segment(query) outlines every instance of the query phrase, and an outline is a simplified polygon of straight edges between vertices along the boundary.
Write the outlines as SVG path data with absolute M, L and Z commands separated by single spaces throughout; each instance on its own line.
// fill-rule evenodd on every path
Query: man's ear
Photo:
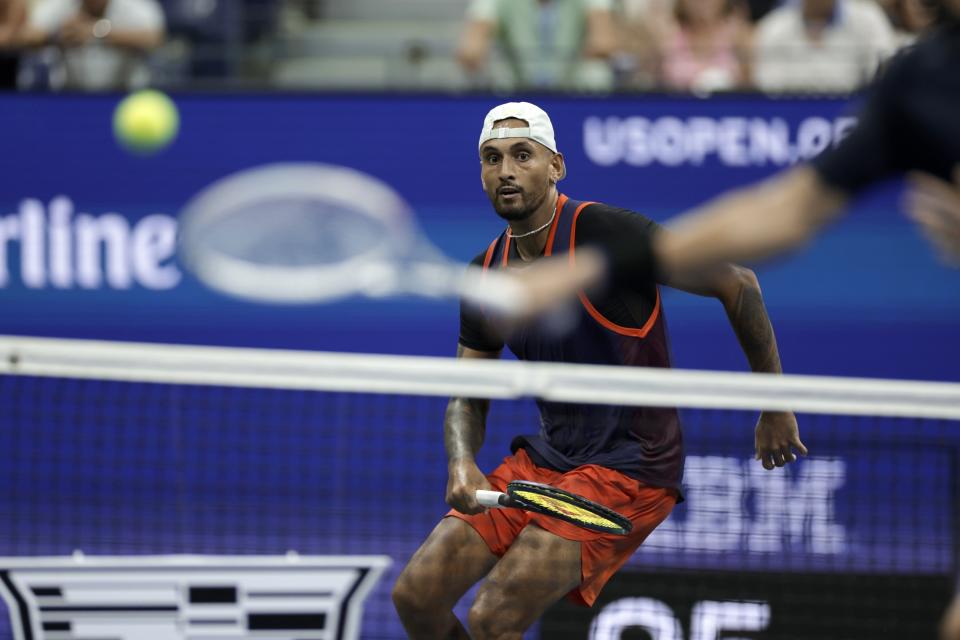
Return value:
M 551 159 L 551 163 L 549 174 L 549 178 L 552 184 L 558 183 L 565 175 L 565 159 L 561 153 L 555 153 Z

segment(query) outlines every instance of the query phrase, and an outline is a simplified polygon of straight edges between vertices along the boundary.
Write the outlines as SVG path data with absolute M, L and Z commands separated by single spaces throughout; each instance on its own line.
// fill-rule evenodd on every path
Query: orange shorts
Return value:
M 671 512 L 677 501 L 678 493 L 672 489 L 647 486 L 615 470 L 595 465 L 586 465 L 564 473 L 536 466 L 524 450 L 520 449 L 486 477 L 495 490 L 504 491 L 510 480 L 526 480 L 544 483 L 575 493 L 621 513 L 632 521 L 633 529 L 629 535 L 622 536 L 590 531 L 551 517 L 516 509 L 490 509 L 481 514 L 467 515 L 451 509 L 445 516 L 462 519 L 476 530 L 493 553 L 500 558 L 505 554 L 524 527 L 531 523 L 562 538 L 581 542 L 581 584 L 567 595 L 572 602 L 588 606 L 592 605 L 604 585 L 631 556 L 646 538 Z

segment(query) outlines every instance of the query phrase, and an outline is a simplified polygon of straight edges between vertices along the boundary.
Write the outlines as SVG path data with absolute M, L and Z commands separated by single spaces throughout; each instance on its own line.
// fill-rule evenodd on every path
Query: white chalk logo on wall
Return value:
M 806 117 L 794 126 L 782 118 L 734 117 L 696 117 L 680 118 L 672 116 L 649 118 L 641 116 L 620 117 L 616 116 L 601 117 L 591 116 L 583 122 L 583 148 L 589 160 L 597 166 L 608 167 L 622 164 L 641 167 L 660 165 L 668 167 L 699 166 L 712 159 L 725 167 L 781 167 L 812 158 L 844 138 L 856 124 L 856 118 L 845 116 L 834 118 Z
M 751 458 L 689 455 L 686 459 L 683 485 L 686 499 L 686 518 L 671 517 L 655 530 L 640 548 L 640 554 L 661 554 L 665 551 L 681 552 L 686 556 L 692 553 L 719 554 L 737 553 L 782 555 L 792 553 L 803 553 L 815 556 L 838 556 L 850 550 L 850 534 L 843 523 L 837 521 L 836 497 L 847 481 L 847 464 L 842 458 L 810 457 L 798 469 L 772 475 Z M 789 502 L 790 509 L 782 508 Z
M 8 607 L 15 640 L 97 639 L 126 640 L 198 640 L 209 638 L 270 638 L 274 640 L 334 640 L 358 638 L 363 600 L 391 562 L 387 556 L 171 556 L 0 558 L 0 591 Z
M 118 213 L 94 214 L 78 211 L 70 197 L 59 196 L 46 203 L 29 197 L 21 201 L 16 212 L 0 215 L 0 288 L 8 287 L 16 278 L 28 289 L 109 289 L 122 290 L 137 286 L 153 290 L 173 289 L 180 282 L 182 275 L 175 262 L 177 234 L 177 219 L 157 212 L 134 221 Z

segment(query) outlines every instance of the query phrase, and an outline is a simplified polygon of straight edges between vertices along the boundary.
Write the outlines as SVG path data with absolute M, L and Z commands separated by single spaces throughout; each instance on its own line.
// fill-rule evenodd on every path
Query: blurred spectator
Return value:
M 745 4 L 747 8 L 749 21 L 754 25 L 782 3 L 778 0 L 746 0 Z
M 657 46 L 660 64 L 660 85 L 668 89 L 701 93 L 746 87 L 750 78 L 749 67 L 751 30 L 744 5 L 737 4 L 736 0 L 675 0 L 671 19 L 652 30 Z
M 665 33 L 675 26 L 674 12 L 675 0 L 621 0 L 621 7 L 624 20 L 621 24 L 624 53 L 630 57 L 628 73 L 628 77 L 621 79 L 621 86 L 630 89 L 648 89 L 660 86 L 661 66 L 658 34 Z
M 617 40 L 612 13 L 612 0 L 472 0 L 468 13 L 468 23 L 457 54 L 461 64 L 470 73 L 480 72 L 486 64 L 493 40 L 498 41 L 510 65 L 516 86 L 526 88 L 552 88 L 582 90 L 606 90 L 612 88 L 613 76 L 608 60 L 617 50 Z
M 51 87 L 80 90 L 121 90 L 145 85 L 150 80 L 145 55 L 164 41 L 165 24 L 163 12 L 156 0 L 38 0 L 31 13 L 20 39 L 25 47 L 52 47 L 58 53 L 53 60 L 50 82 Z
M 25 0 L 0 0 L 0 89 L 10 89 L 16 87 L 19 64 L 19 55 L 16 49 L 16 42 L 19 32 L 26 20 L 26 9 Z
M 886 12 L 895 30 L 896 41 L 899 48 L 913 43 L 918 36 L 932 26 L 936 18 L 933 8 L 926 0 L 885 0 L 880 3 Z
M 889 20 L 874 0 L 801 0 L 776 9 L 760 22 L 755 33 L 754 51 L 755 55 L 754 78 L 757 87 L 766 91 L 809 91 L 847 92 L 859 88 L 874 75 L 879 64 L 895 50 L 895 38 Z
M 287 4 L 299 8 L 306 19 L 314 21 L 319 20 L 324 16 L 324 0 L 287 0 Z
M 276 0 L 162 0 L 171 36 L 182 36 L 190 45 L 189 74 L 192 78 L 235 77 L 244 74 L 243 63 L 248 46 L 273 31 L 276 25 L 281 3 Z

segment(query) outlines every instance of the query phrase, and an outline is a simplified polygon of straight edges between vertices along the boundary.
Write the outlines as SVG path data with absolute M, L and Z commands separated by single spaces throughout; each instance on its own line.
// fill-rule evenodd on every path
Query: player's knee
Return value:
M 509 601 L 497 591 L 483 588 L 468 612 L 468 626 L 472 637 L 476 640 L 510 637 L 511 633 L 521 634 L 524 629 L 520 628 L 521 620 L 509 606 Z
M 427 593 L 429 585 L 419 583 L 426 582 L 418 579 L 415 571 L 408 565 L 401 574 L 394 586 L 391 595 L 394 606 L 400 617 L 405 620 L 411 620 L 428 616 L 431 608 Z

